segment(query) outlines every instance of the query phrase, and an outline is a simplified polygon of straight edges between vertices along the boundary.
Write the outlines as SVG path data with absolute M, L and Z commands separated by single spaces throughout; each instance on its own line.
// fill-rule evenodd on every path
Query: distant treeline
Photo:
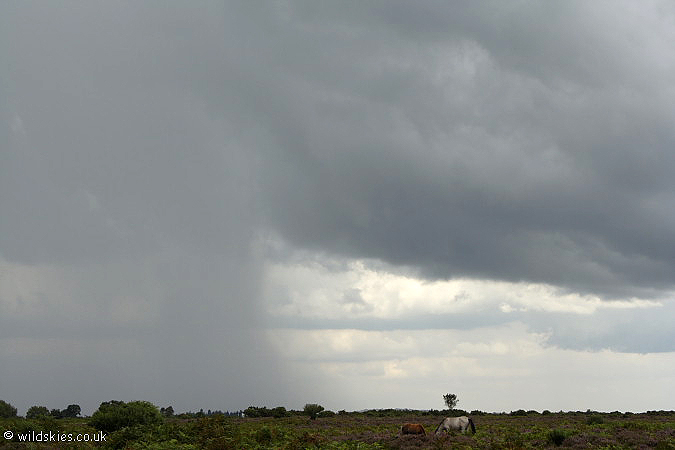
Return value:
M 400 417 L 413 415 L 424 416 L 445 416 L 443 417 L 498 415 L 523 416 L 548 415 L 553 414 L 550 410 L 537 411 L 520 409 L 509 412 L 487 412 L 479 410 L 466 411 L 462 409 L 420 410 L 400 408 L 370 409 L 350 412 L 343 410 L 336 412 L 325 410 L 319 405 L 305 405 L 305 410 L 287 410 L 283 405 L 271 408 L 264 406 L 250 406 L 243 410 L 229 411 L 200 409 L 197 413 L 191 411 L 175 414 L 172 406 L 158 408 L 159 415 L 165 418 L 191 419 L 215 416 L 256 418 L 278 418 L 308 415 L 308 406 L 318 406 L 316 417 L 320 418 L 338 415 L 358 415 L 370 417 Z M 32 406 L 27 412 L 25 418 L 34 419 L 47 416 L 58 419 L 63 418 L 75 418 L 80 416 L 80 405 L 72 404 L 63 410 L 55 409 L 50 410 L 43 406 Z M 575 414 L 598 415 L 613 417 L 628 417 L 635 414 L 660 415 L 675 415 L 675 411 L 652 410 L 642 413 L 622 412 L 618 411 L 608 412 L 600 412 L 588 409 L 584 411 L 559 411 L 554 414 Z M 0 418 L 6 418 L 19 417 L 16 408 L 6 401 L 0 400 Z M 105 402 L 101 405 L 105 405 L 111 402 Z M 112 401 L 114 403 L 124 403 Z
M 478 410 L 467 411 L 462 409 L 422 410 L 394 408 L 353 411 L 340 410 L 336 413 L 331 411 L 321 411 L 317 417 L 330 417 L 336 415 L 353 415 L 371 417 L 401 417 L 414 415 L 423 416 L 439 416 L 448 417 L 471 416 L 499 415 L 524 416 L 548 415 L 552 414 L 593 415 L 602 415 L 614 417 L 628 417 L 638 413 L 616 411 L 610 412 L 600 412 L 589 409 L 585 411 L 561 411 L 553 413 L 549 410 L 538 411 L 521 409 L 508 412 L 489 412 Z M 284 407 L 271 408 L 250 406 L 243 411 L 243 417 L 255 418 L 270 417 L 278 418 L 307 415 L 306 411 L 288 410 Z M 675 411 L 654 410 L 639 414 L 656 415 L 675 415 Z

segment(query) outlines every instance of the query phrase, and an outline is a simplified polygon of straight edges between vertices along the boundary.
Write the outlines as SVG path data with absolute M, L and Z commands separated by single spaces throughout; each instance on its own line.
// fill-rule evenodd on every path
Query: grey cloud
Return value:
M 244 392 L 256 383 L 249 375 L 275 363 L 258 334 L 261 325 L 258 287 L 261 268 L 250 246 L 259 232 L 276 232 L 295 247 L 342 256 L 376 259 L 416 270 L 428 278 L 471 277 L 546 282 L 567 289 L 610 297 L 659 296 L 671 288 L 675 261 L 671 53 L 666 26 L 673 14 L 665 4 L 636 16 L 631 5 L 544 2 L 461 4 L 428 1 L 333 4 L 310 2 L 141 3 L 131 2 L 69 4 L 7 3 L 0 14 L 0 146 L 0 257 L 9 264 L 73 268 L 74 305 L 55 326 L 50 308 L 21 323 L 3 315 L 1 329 L 6 340 L 34 328 L 36 337 L 78 336 L 103 337 L 120 332 L 135 338 L 136 351 L 125 366 L 143 368 L 145 374 L 167 374 L 166 381 L 153 387 L 157 393 L 178 391 L 192 368 L 207 360 L 200 379 L 210 392 L 223 386 L 212 374 L 222 370 L 231 375 L 219 399 L 244 404 Z M 146 328 L 128 329 L 108 318 L 83 326 L 77 309 L 87 304 L 95 313 L 114 300 L 118 287 L 133 284 L 132 292 L 164 305 L 160 316 Z M 20 357 L 2 368 L 2 388 L 30 373 L 37 363 Z M 88 279 L 90 267 L 100 268 L 96 279 Z M 61 373 L 77 379 L 75 367 Z
M 548 343 L 556 347 L 595 351 L 606 350 L 637 353 L 675 352 L 675 333 L 671 325 L 674 309 L 673 302 L 668 302 L 661 307 L 633 310 L 604 310 L 588 316 L 574 316 L 573 318 L 566 314 L 555 315 L 525 314 L 521 317 L 529 323 L 533 330 L 551 333 Z
M 401 13 L 398 22 L 371 12 L 370 29 L 344 19 L 343 27 L 323 29 L 321 12 L 332 18 L 334 10 L 300 14 L 279 34 L 308 42 L 307 58 L 274 68 L 262 84 L 273 114 L 261 109 L 257 125 L 267 132 L 267 152 L 261 164 L 268 220 L 295 244 L 422 267 L 428 277 L 468 276 L 546 282 L 570 289 L 613 297 L 650 294 L 650 289 L 670 288 L 673 259 L 672 194 L 672 134 L 663 93 L 668 91 L 667 69 L 633 49 L 607 48 L 616 29 L 604 30 L 597 10 L 589 12 L 580 4 L 564 7 L 545 39 L 539 39 L 547 14 L 538 22 L 520 17 L 528 8 L 504 12 L 514 23 L 500 21 L 502 28 L 492 28 L 482 23 L 487 14 L 460 11 L 463 22 L 477 25 L 470 33 L 456 24 L 458 15 L 438 4 L 421 4 L 418 8 L 446 25 L 447 33 L 406 33 L 401 28 L 416 30 L 416 15 Z M 535 61 L 538 71 L 531 65 L 521 65 L 519 57 L 501 51 L 497 44 L 510 45 Z M 643 65 L 640 76 L 653 78 L 655 85 L 649 85 L 627 73 L 635 65 Z M 332 64 L 313 51 L 318 47 L 328 50 Z M 581 66 L 597 79 L 573 76 Z M 274 45 L 288 42 L 275 34 L 266 45 Z M 593 55 L 600 51 L 617 64 L 609 64 Z M 619 24 L 630 11 L 617 11 Z M 286 73 L 295 73 L 294 83 L 287 83 Z M 643 30 L 636 39 L 649 44 Z M 389 97 L 381 91 L 392 85 Z
M 284 389 L 271 390 L 270 373 L 280 380 L 284 375 L 265 341 L 258 300 L 259 263 L 250 246 L 258 225 L 251 157 L 238 142 L 236 124 L 228 122 L 224 110 L 214 111 L 206 102 L 209 92 L 201 92 L 203 80 L 225 71 L 212 63 L 222 60 L 224 8 L 218 3 L 195 8 L 177 4 L 92 3 L 77 5 L 4 4 L 1 16 L 3 76 L 0 83 L 2 128 L 0 160 L 0 263 L 9 268 L 26 268 L 40 283 L 30 287 L 18 274 L 16 280 L 1 280 L 16 296 L 0 298 L 0 353 L 3 363 L 0 387 L 20 409 L 49 400 L 44 391 L 55 376 L 61 384 L 60 394 L 51 394 L 50 408 L 77 401 L 89 413 L 105 400 L 144 398 L 182 410 L 198 408 L 235 409 L 257 402 L 285 398 Z M 69 342 L 45 356 L 53 342 Z

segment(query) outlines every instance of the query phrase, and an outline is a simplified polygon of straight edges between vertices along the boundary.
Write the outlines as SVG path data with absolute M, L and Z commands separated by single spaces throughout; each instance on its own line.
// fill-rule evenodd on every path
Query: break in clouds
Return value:
M 412 376 L 435 378 L 454 371 L 448 357 L 479 378 L 490 372 L 525 380 L 554 375 L 525 369 L 555 359 L 552 352 L 604 351 L 637 354 L 673 352 L 672 297 L 675 262 L 675 157 L 673 151 L 674 10 L 663 2 L 485 2 L 465 4 L 434 2 L 225 2 L 220 3 L 98 2 L 82 4 L 7 3 L 0 12 L 0 146 L 0 394 L 18 405 L 61 407 L 76 400 L 92 410 L 105 400 L 142 398 L 179 408 L 235 409 L 259 402 L 297 407 L 326 395 L 328 384 L 340 392 L 386 384 L 392 392 Z M 413 356 L 434 332 L 451 334 L 470 353 Z M 525 372 L 492 370 L 487 355 L 512 353 Z M 392 363 L 402 330 L 408 330 L 411 352 L 400 354 L 401 368 Z M 352 402 L 353 407 L 409 406 L 382 404 L 384 396 Z M 466 387 L 482 409 L 499 408 Z M 622 359 L 596 368 L 631 367 L 632 357 Z M 525 406 L 501 397 L 504 408 Z M 494 330 L 505 330 L 501 348 Z M 355 349 L 352 340 L 373 344 Z

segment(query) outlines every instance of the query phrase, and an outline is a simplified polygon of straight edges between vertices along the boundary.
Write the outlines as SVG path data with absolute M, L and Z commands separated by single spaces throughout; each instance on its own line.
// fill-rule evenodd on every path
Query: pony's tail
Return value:
M 472 432 L 474 435 L 476 431 L 475 426 L 471 418 L 469 418 L 469 423 L 471 427 Z
M 443 419 L 439 424 L 434 432 L 434 434 L 438 434 L 438 432 L 445 419 Z

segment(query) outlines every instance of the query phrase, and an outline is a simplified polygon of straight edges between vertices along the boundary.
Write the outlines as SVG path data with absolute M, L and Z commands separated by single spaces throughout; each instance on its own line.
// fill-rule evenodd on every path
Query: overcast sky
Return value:
M 61 409 L 75 402 L 89 415 L 104 401 L 142 399 L 180 411 L 320 403 L 330 410 L 399 407 L 441 410 L 443 393 L 457 393 L 460 408 L 502 412 L 517 409 L 636 411 L 675 408 L 675 83 L 675 8 L 668 2 L 403 1 L 279 2 L 102 2 L 4 2 L 0 3 L 0 395 L 24 413 L 32 404 Z

